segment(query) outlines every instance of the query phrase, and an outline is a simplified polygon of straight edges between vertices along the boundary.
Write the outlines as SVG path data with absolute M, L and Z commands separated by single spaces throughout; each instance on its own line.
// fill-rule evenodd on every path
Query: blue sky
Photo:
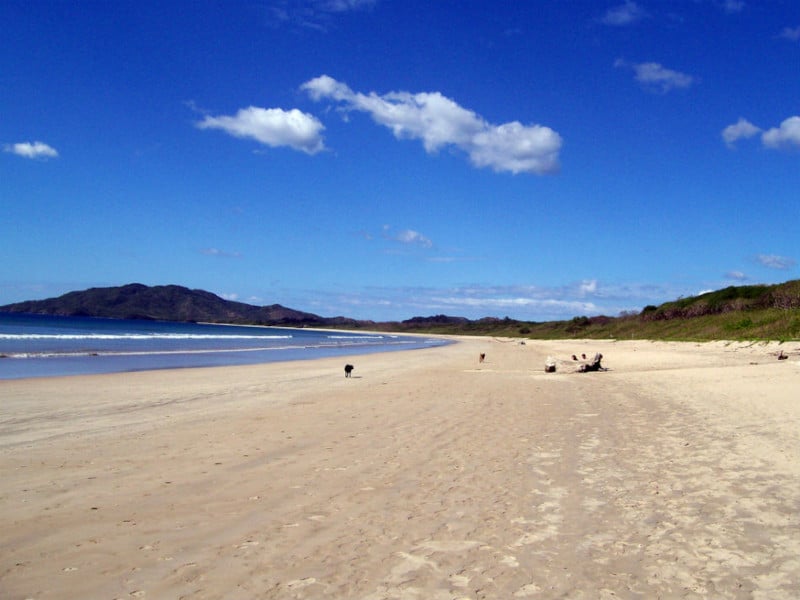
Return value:
M 387 320 L 440 314 L 546 320 L 625 311 L 731 285 L 780 282 L 798 278 L 800 206 L 800 3 L 793 0 L 565 1 L 254 0 L 246 2 L 82 2 L 6 0 L 0 4 L 0 225 L 0 305 L 99 286 L 179 284 L 257 305 L 276 303 L 326 316 Z

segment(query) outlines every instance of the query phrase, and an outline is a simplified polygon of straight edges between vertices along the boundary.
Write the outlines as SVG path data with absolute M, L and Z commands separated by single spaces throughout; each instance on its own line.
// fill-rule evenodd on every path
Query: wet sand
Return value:
M 344 379 L 342 359 L 231 367 L 0 382 L 0 598 L 42 598 L 409 599 L 543 598 L 798 598 L 800 584 L 800 343 L 772 344 L 563 341 L 548 342 L 463 337 L 456 346 L 353 357 L 354 377 Z M 606 371 L 580 374 L 571 354 L 603 352 Z M 557 373 L 543 372 L 547 355 L 559 358 Z M 780 349 L 790 358 L 777 361 Z

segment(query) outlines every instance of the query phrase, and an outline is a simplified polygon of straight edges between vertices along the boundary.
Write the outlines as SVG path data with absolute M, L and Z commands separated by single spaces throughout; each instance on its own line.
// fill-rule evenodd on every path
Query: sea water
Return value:
M 0 313 L 0 379 L 108 373 L 157 369 L 200 367 L 249 364 L 423 348 L 448 343 L 442 340 L 424 337 L 342 331 L 187 323 L 138 320 L 127 320 Z

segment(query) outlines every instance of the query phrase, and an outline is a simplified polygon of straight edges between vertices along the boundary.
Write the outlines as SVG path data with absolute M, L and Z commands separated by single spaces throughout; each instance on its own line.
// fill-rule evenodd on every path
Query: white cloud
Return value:
M 8 144 L 4 145 L 4 151 L 26 158 L 33 159 L 42 159 L 58 157 L 58 151 L 47 144 L 39 141 L 32 142 L 27 142 Z
M 724 0 L 722 3 L 722 7 L 724 11 L 731 14 L 736 13 L 742 12 L 747 4 L 742 0 Z
M 422 287 L 368 287 L 346 292 L 323 290 L 303 290 L 303 298 L 288 298 L 283 304 L 322 314 L 343 314 L 348 316 L 378 320 L 398 320 L 418 316 L 428 316 L 442 313 L 470 318 L 501 317 L 507 315 L 511 318 L 537 321 L 571 319 L 576 316 L 615 315 L 623 311 L 638 310 L 647 305 L 656 305 L 675 298 L 693 294 L 701 285 L 696 283 L 689 286 L 660 285 L 637 283 L 614 285 L 602 284 L 598 281 L 596 291 L 590 298 L 580 294 L 581 287 L 586 287 L 587 281 L 577 281 L 560 286 L 548 287 L 529 285 L 474 285 Z
M 237 252 L 224 251 L 216 248 L 211 247 L 209 248 L 205 248 L 200 251 L 203 254 L 209 256 L 213 256 L 225 258 L 237 258 L 241 257 L 241 253 Z
M 723 139 L 729 147 L 733 147 L 734 143 L 740 139 L 745 138 L 750 138 L 761 132 L 762 130 L 745 119 L 740 117 L 736 124 L 727 126 L 722 132 Z
M 473 315 L 482 310 L 482 316 L 497 314 L 497 311 L 513 311 L 518 314 L 525 313 L 547 315 L 551 318 L 569 318 L 579 315 L 600 314 L 604 309 L 595 303 L 583 299 L 588 294 L 597 294 L 599 286 L 597 280 L 586 280 L 577 283 L 555 288 L 550 288 L 535 286 L 474 286 L 454 288 L 447 290 L 430 290 L 420 295 L 427 296 L 429 302 L 435 310 L 447 310 L 470 309 Z
M 725 275 L 725 279 L 742 281 L 747 279 L 746 274 L 740 271 L 734 270 L 726 273 Z
M 195 125 L 201 129 L 219 129 L 235 137 L 242 138 L 250 138 L 270 147 L 286 146 L 312 155 L 325 149 L 321 134 L 325 127 L 315 116 L 293 109 L 288 111 L 278 108 L 267 109 L 251 106 L 240 110 L 233 116 L 207 116 Z
M 473 308 L 480 308 L 488 311 L 497 310 L 517 309 L 522 308 L 543 311 L 553 314 L 571 315 L 593 313 L 597 312 L 597 306 L 589 302 L 539 299 L 524 297 L 507 297 L 483 298 L 455 297 L 432 297 L 431 300 L 439 309 L 464 307 Z
M 636 80 L 648 88 L 657 90 L 665 93 L 677 88 L 687 88 L 694 83 L 694 78 L 687 74 L 663 67 L 661 64 L 655 62 L 635 63 L 629 63 L 622 59 L 617 59 L 614 64 L 615 67 L 623 67 L 632 69 L 634 71 Z
M 762 141 L 764 145 L 770 148 L 776 148 L 795 146 L 800 147 L 800 116 L 793 116 L 784 120 L 779 127 L 770 129 L 763 133 L 762 137 Z
M 321 10 L 326 10 L 330 12 L 344 12 L 358 10 L 373 6 L 376 0 L 323 0 L 317 3 L 317 4 Z
M 781 31 L 780 36 L 781 38 L 786 39 L 790 41 L 800 41 L 800 26 L 792 28 L 786 27 Z
M 414 230 L 408 229 L 401 230 L 394 233 L 389 225 L 383 225 L 383 237 L 388 240 L 399 242 L 404 244 L 420 246 L 424 248 L 430 248 L 433 246 L 433 242 L 428 238 L 419 232 Z
M 759 254 L 756 258 L 757 261 L 764 266 L 775 269 L 784 270 L 788 270 L 795 266 L 796 262 L 794 259 L 787 257 L 776 255 Z
M 632 0 L 626 0 L 622 5 L 616 6 L 609 9 L 600 20 L 603 24 L 615 26 L 622 26 L 631 24 L 640 20 L 646 16 L 646 12 Z
M 403 230 L 398 233 L 395 239 L 403 243 L 419 245 L 426 248 L 432 247 L 432 241 L 417 231 L 411 230 Z
M 267 13 L 272 24 L 276 26 L 287 24 L 324 32 L 331 28 L 337 15 L 371 8 L 377 0 L 272 0 L 267 7 Z
M 579 285 L 579 290 L 581 295 L 589 294 L 593 294 L 597 292 L 598 287 L 597 280 L 585 280 Z
M 365 94 L 355 92 L 344 84 L 324 74 L 301 85 L 313 100 L 331 99 L 344 104 L 344 109 L 365 112 L 377 123 L 391 129 L 397 139 L 420 139 L 426 151 L 431 154 L 444 147 L 453 146 L 467 153 L 473 165 L 480 167 L 489 167 L 499 172 L 547 174 L 558 170 L 558 156 L 562 143 L 561 136 L 551 128 L 539 125 L 524 125 L 517 121 L 494 126 L 472 111 L 464 108 L 438 92 L 425 92 L 413 94 L 409 92 L 391 92 L 381 96 L 373 92 Z

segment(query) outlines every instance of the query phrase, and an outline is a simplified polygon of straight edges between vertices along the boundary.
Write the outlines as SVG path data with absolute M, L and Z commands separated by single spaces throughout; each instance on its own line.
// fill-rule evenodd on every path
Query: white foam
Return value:
M 193 334 L 169 333 L 158 333 L 138 334 L 134 333 L 118 334 L 100 334 L 96 333 L 84 334 L 0 334 L 0 340 L 231 340 L 254 339 L 292 339 L 292 335 L 251 335 Z

